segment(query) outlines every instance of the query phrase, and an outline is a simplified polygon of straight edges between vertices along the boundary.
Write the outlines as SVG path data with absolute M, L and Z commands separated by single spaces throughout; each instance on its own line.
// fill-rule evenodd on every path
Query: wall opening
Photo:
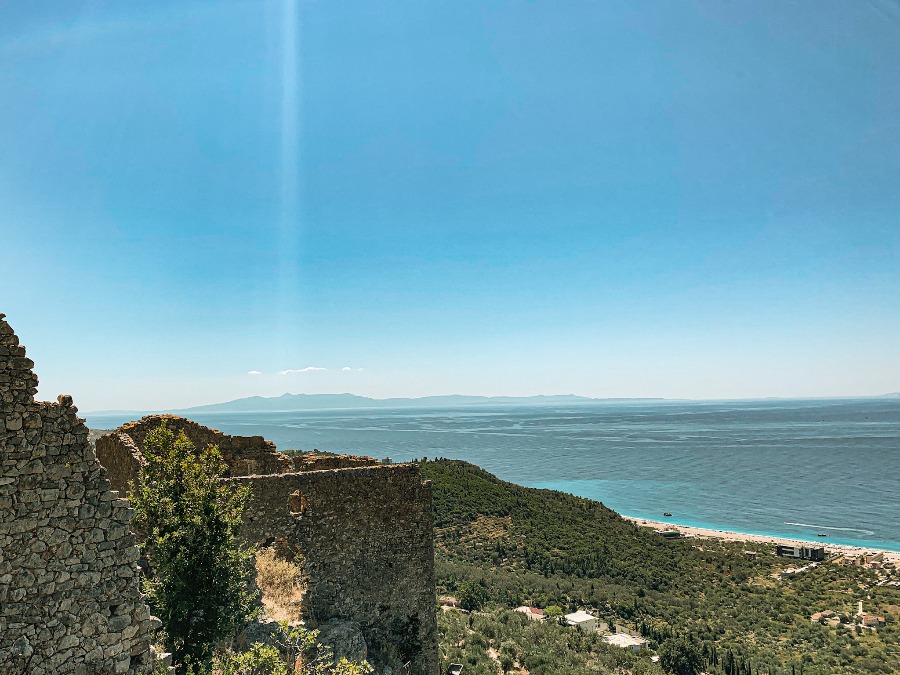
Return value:
M 299 490 L 296 490 L 288 496 L 288 509 L 291 515 L 299 518 L 305 513 L 308 507 L 308 501 L 306 496 Z
M 305 558 L 300 547 L 292 545 L 281 537 L 276 537 L 271 545 L 258 549 L 255 556 L 256 584 L 261 593 L 261 601 L 265 616 L 274 620 L 292 622 L 299 621 L 303 613 L 304 595 L 309 582 L 304 571 Z

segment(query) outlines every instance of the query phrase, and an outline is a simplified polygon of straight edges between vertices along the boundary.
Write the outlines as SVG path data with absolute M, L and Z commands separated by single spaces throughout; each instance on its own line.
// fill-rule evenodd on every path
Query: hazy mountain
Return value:
M 347 393 L 337 394 L 286 394 L 276 397 L 265 397 L 255 396 L 221 403 L 192 407 L 179 412 L 252 412 L 309 410 L 351 408 L 405 408 L 446 407 L 480 405 L 545 405 L 572 404 L 633 399 L 599 399 L 570 395 L 546 395 L 526 397 L 494 397 L 455 395 L 414 398 L 398 398 L 376 399 Z

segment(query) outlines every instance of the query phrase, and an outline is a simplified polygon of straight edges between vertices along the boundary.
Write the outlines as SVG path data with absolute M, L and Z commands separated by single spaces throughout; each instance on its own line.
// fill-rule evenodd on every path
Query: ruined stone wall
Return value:
M 232 476 L 280 473 L 292 471 L 292 462 L 287 456 L 276 451 L 275 445 L 261 436 L 231 436 L 179 416 L 171 415 L 148 415 L 137 421 L 126 424 L 96 440 L 96 452 L 101 463 L 108 471 L 111 484 L 123 494 L 127 494 L 128 482 L 136 477 L 139 468 L 143 461 L 141 453 L 147 435 L 165 421 L 169 429 L 177 433 L 183 431 L 198 449 L 216 444 Z
M 380 461 L 374 458 L 361 456 L 331 454 L 314 451 L 301 453 L 291 456 L 292 470 L 296 472 L 338 469 L 381 465 Z
M 280 537 L 301 547 L 310 584 L 304 600 L 304 618 L 312 627 L 336 620 L 357 624 L 365 640 L 369 658 L 380 671 L 411 661 L 414 675 L 435 675 L 439 670 L 435 613 L 435 589 L 430 483 L 422 481 L 417 466 L 400 464 L 265 476 L 234 478 L 234 482 L 252 487 L 252 498 L 245 515 L 244 536 L 260 544 Z
M 143 462 L 142 449 L 147 435 L 165 420 L 168 427 L 177 433 L 183 431 L 198 449 L 213 444 L 217 445 L 228 468 L 230 476 L 260 475 L 312 471 L 380 465 L 380 461 L 370 457 L 312 451 L 287 455 L 277 451 L 274 444 L 260 436 L 232 436 L 204 426 L 185 418 L 173 415 L 148 415 L 138 421 L 128 423 L 97 438 L 95 445 L 98 458 L 107 471 L 111 486 L 123 494 L 127 494 L 129 482 L 135 478 Z
M 138 549 L 128 525 L 132 514 L 127 503 L 110 490 L 105 474 L 87 440 L 88 432 L 69 396 L 60 396 L 57 403 L 35 402 L 37 379 L 15 334 L 0 313 L 0 673 L 27 673 L 31 675 L 142 673 L 151 667 L 150 637 L 152 622 L 139 590 Z
M 140 449 L 148 433 L 165 420 L 170 429 L 183 432 L 199 448 L 216 443 L 230 467 L 233 481 L 251 486 L 252 498 L 245 517 L 244 537 L 254 544 L 282 540 L 288 549 L 300 549 L 305 557 L 305 572 L 309 579 L 302 619 L 313 625 L 332 623 L 354 624 L 365 640 L 370 660 L 381 672 L 411 660 L 415 675 L 433 675 L 438 671 L 430 484 L 423 482 L 415 465 L 382 465 L 376 458 L 311 452 L 286 457 L 261 437 L 232 437 L 180 417 L 153 415 L 126 425 L 96 440 L 97 453 L 115 487 L 124 490 L 136 476 L 143 459 Z M 269 475 L 243 475 L 251 467 Z
M 143 462 L 142 454 L 138 447 L 128 435 L 116 431 L 106 435 L 102 436 L 95 441 L 95 450 L 97 458 L 106 471 L 111 487 L 124 496 L 129 494 L 129 482 L 135 479 Z

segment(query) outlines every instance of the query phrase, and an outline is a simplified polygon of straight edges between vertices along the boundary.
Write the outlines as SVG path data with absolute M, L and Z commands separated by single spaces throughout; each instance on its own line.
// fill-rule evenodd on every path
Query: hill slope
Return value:
M 882 673 L 900 672 L 900 587 L 876 584 L 879 578 L 870 570 L 826 563 L 801 574 L 784 577 L 778 574 L 793 563 L 774 556 L 772 546 L 707 540 L 668 541 L 621 518 L 602 504 L 563 493 L 524 487 L 505 482 L 473 465 L 461 461 L 437 460 L 419 464 L 425 477 L 433 481 L 436 563 L 440 592 L 453 593 L 466 584 L 481 584 L 497 612 L 501 607 L 558 605 L 567 612 L 584 606 L 611 623 L 620 623 L 642 632 L 655 645 L 670 637 L 685 635 L 703 650 L 707 672 L 729 675 L 771 674 Z M 868 612 L 885 616 L 888 625 L 876 632 L 854 630 L 852 625 L 832 627 L 810 623 L 809 615 L 829 608 L 849 620 L 862 599 Z M 554 673 L 552 661 L 546 672 Z
M 655 589 L 668 588 L 681 560 L 693 550 L 687 543 L 666 541 L 650 531 L 624 519 L 601 503 L 560 492 L 528 488 L 503 481 L 474 465 L 456 460 L 440 460 L 421 464 L 425 476 L 433 481 L 435 525 L 439 544 L 461 531 L 481 532 L 494 543 L 486 549 L 473 544 L 468 550 L 467 559 L 493 564 L 503 561 L 543 575 L 560 574 L 582 578 L 598 578 Z M 444 546 L 451 557 L 460 551 Z

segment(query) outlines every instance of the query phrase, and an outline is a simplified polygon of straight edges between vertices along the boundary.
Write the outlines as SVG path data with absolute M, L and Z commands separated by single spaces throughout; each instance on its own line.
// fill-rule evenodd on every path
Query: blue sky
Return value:
M 179 407 L 253 395 L 348 391 L 369 396 L 572 393 L 595 396 L 736 397 L 863 395 L 900 391 L 900 5 L 894 2 L 265 2 L 10 2 L 0 2 L 0 305 L 38 365 L 42 399 L 71 392 L 82 409 Z

